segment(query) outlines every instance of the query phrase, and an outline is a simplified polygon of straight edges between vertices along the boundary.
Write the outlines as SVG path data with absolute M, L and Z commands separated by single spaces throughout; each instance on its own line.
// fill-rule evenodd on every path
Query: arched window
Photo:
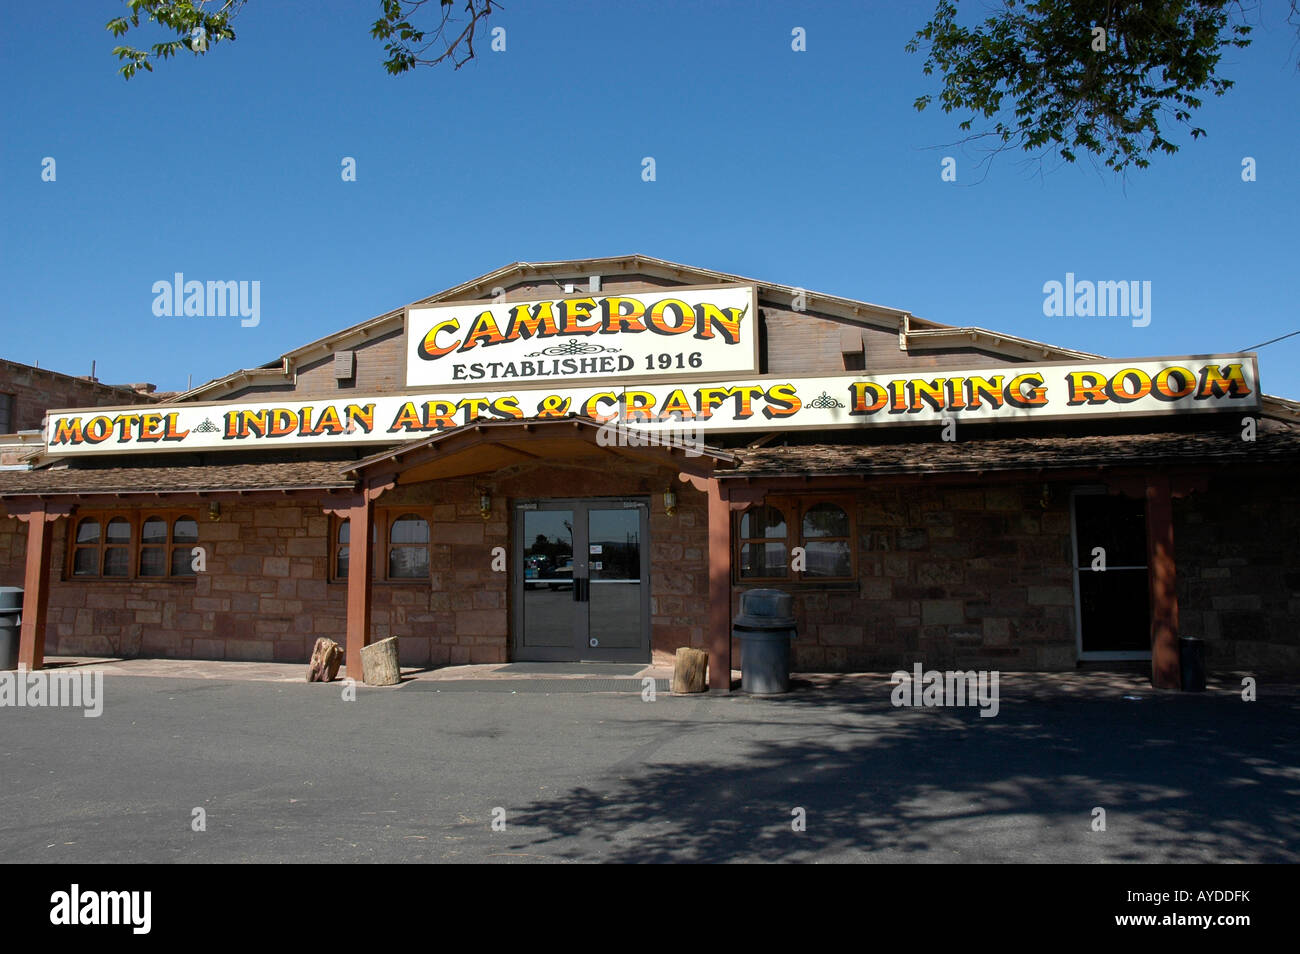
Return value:
M 807 582 L 850 581 L 855 578 L 854 523 L 849 499 L 768 496 L 764 504 L 742 512 L 735 522 L 735 572 L 737 581 Z
M 786 518 L 780 509 L 770 506 L 753 508 L 741 514 L 739 524 L 739 570 L 741 579 L 767 579 L 786 578 L 789 573 L 789 561 Z
M 802 526 L 802 544 L 805 550 L 805 568 L 802 575 L 806 578 L 849 578 L 852 573 L 852 560 L 850 520 L 844 509 L 833 503 L 817 503 L 804 511 Z
M 170 521 L 165 516 L 149 516 L 141 524 L 139 571 L 140 577 L 182 577 L 195 575 L 193 564 L 193 549 L 198 540 L 197 521 L 190 516 L 182 516 Z
M 153 512 L 84 513 L 77 518 L 69 543 L 69 561 L 66 571 L 69 576 L 124 580 L 193 577 L 192 552 L 198 541 L 198 521 L 191 513 Z
M 187 576 L 194 576 L 193 550 L 198 541 L 197 520 L 188 516 L 177 517 L 172 525 L 171 572 L 172 577 Z
M 405 513 L 392 520 L 389 526 L 388 543 L 388 579 L 416 579 L 427 578 L 429 574 L 429 524 L 425 518 L 413 513 Z
M 98 518 L 86 517 L 78 522 L 74 540 L 73 576 L 98 576 L 100 571 L 101 528 Z
M 333 550 L 334 568 L 334 575 L 337 580 L 347 580 L 349 561 L 350 520 L 337 520 L 336 538 Z
M 107 577 L 129 577 L 131 569 L 131 523 L 124 517 L 112 517 L 106 525 L 102 562 L 102 576 Z
M 348 578 L 350 562 L 350 520 L 344 519 L 337 519 L 335 524 L 334 539 L 332 546 L 332 580 L 337 581 L 344 581 Z M 379 536 L 379 527 L 377 522 L 372 522 L 372 546 L 377 545 Z
M 167 575 L 168 561 L 168 525 L 166 519 L 159 517 L 149 517 L 142 523 L 139 571 L 141 577 L 163 577 Z

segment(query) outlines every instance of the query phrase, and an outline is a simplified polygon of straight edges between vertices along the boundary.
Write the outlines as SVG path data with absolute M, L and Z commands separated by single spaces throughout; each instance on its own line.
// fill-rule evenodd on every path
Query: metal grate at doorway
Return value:
M 637 675 L 648 666 L 643 663 L 619 663 L 585 662 L 571 663 L 539 662 L 535 663 L 522 662 L 503 664 L 492 671 L 494 675 L 576 676 L 592 676 L 629 677 Z

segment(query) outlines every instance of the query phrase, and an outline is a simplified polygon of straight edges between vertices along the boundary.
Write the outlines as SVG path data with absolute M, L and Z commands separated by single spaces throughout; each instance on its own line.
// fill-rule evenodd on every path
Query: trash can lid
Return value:
M 793 599 L 791 595 L 781 590 L 768 588 L 759 588 L 741 592 L 739 602 L 740 614 L 757 617 L 789 619 L 792 615 Z
M 759 616 L 743 613 L 733 618 L 733 626 L 741 629 L 762 630 L 794 629 L 797 621 L 792 617 L 781 617 Z

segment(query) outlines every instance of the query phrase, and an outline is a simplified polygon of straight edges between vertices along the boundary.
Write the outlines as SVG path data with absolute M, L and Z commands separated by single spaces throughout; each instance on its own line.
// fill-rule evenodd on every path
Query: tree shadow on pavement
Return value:
M 889 702 L 889 683 L 882 679 L 770 698 L 730 697 L 677 719 L 650 705 L 636 722 L 659 719 L 668 738 L 687 741 L 707 732 L 730 740 L 721 755 L 622 762 L 593 784 L 516 808 L 511 814 L 513 850 L 541 852 L 558 859 L 622 862 L 717 862 L 737 860 L 1174 862 L 1292 862 L 1300 860 L 1300 748 L 1297 731 L 1300 700 L 1296 692 L 1261 693 L 1259 702 L 1246 703 L 1231 690 L 1202 694 L 1124 692 L 1125 683 L 1093 685 L 1092 692 L 1032 679 L 1002 684 L 999 715 L 981 719 L 978 708 L 895 708 Z M 1095 808 L 1105 809 L 1106 829 L 1094 830 Z M 806 831 L 792 829 L 799 808 L 806 814 Z

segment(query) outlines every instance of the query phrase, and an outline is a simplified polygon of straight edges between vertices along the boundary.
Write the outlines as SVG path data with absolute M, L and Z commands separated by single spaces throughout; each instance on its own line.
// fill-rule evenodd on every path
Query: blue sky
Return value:
M 506 52 L 488 50 L 458 72 L 446 67 L 389 77 L 369 29 L 378 1 L 249 2 L 235 23 L 238 39 L 199 59 L 184 55 L 128 82 L 118 76 L 105 23 L 125 6 L 114 0 L 0 6 L 0 80 L 6 93 L 0 129 L 4 357 L 72 373 L 118 382 L 149 380 L 168 390 L 262 363 L 300 344 L 509 263 L 640 253 L 902 308 L 944 323 L 984 327 L 1118 357 L 1235 351 L 1300 328 L 1295 298 L 1300 96 L 1296 36 L 1281 2 L 1264 5 L 1251 48 L 1227 53 L 1220 72 L 1238 85 L 1198 113 L 1208 138 L 1175 137 L 1184 149 L 1121 181 L 1085 162 L 1037 174 L 1007 154 L 981 180 L 977 155 L 951 147 L 961 117 L 913 110 L 914 97 L 939 86 L 903 47 L 933 3 L 561 3 L 512 0 L 488 24 L 506 28 Z M 1151 324 L 1140 329 L 1124 318 L 1045 318 L 1042 285 L 1069 272 L 1081 279 L 1151 281 Z M 177 272 L 189 279 L 260 281 L 261 321 L 254 329 L 230 318 L 156 318 L 151 287 Z M 1299 336 L 1260 350 L 1264 390 L 1300 399 Z M 958 182 L 941 182 L 941 159 L 956 157 Z M 792 28 L 807 30 L 807 52 L 791 51 Z M 357 182 L 339 176 L 344 156 L 357 159 Z M 1240 179 L 1245 155 L 1257 160 L 1257 182 Z M 645 155 L 656 158 L 656 182 L 640 178 Z M 56 182 L 40 179 L 46 156 L 56 159 Z

